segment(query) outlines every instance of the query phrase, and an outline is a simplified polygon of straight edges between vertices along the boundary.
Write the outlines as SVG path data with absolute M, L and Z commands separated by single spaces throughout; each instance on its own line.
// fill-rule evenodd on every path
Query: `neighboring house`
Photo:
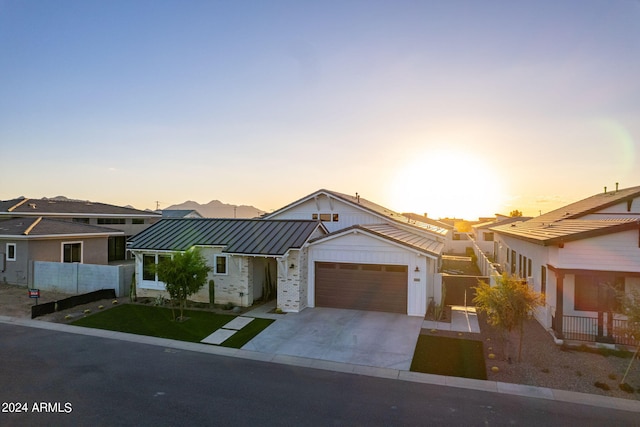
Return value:
M 7 283 L 23 285 L 32 284 L 34 261 L 45 261 L 59 263 L 83 263 L 104 265 L 108 264 L 107 243 L 110 238 L 123 237 L 125 232 L 108 228 L 61 220 L 41 217 L 23 217 L 0 221 L 0 281 Z
M 221 304 L 230 303 L 240 306 L 249 306 L 269 292 L 265 287 L 270 282 L 276 285 L 277 304 L 283 311 L 298 311 L 306 307 L 308 290 L 306 252 L 303 247 L 312 239 L 326 234 L 327 230 L 320 222 L 309 220 L 215 219 L 163 219 L 129 240 L 128 245 L 136 260 L 136 280 L 139 296 L 154 297 L 160 295 L 167 296 L 164 283 L 160 281 L 150 266 L 160 263 L 174 253 L 198 247 L 212 269 L 208 279 L 214 281 L 215 291 L 215 303 Z M 192 297 L 195 302 L 210 302 L 208 283 L 199 293 Z
M 67 199 L 39 199 L 19 198 L 0 202 L 0 221 L 13 218 L 49 218 L 73 222 L 79 224 L 105 227 L 123 232 L 109 237 L 106 245 L 102 249 L 95 248 L 99 253 L 95 256 L 101 258 L 103 251 L 109 261 L 118 261 L 126 259 L 126 238 L 140 232 L 161 218 L 160 214 L 154 212 L 87 201 L 79 201 Z
M 438 273 L 442 252 L 452 230 L 412 219 L 356 195 L 352 196 L 323 189 L 315 192 L 265 216 L 267 220 L 277 219 L 320 220 L 331 234 L 311 240 L 306 247 L 308 252 L 307 259 L 308 288 L 306 305 L 310 307 L 320 306 L 405 313 L 411 315 L 424 316 L 430 301 L 440 303 L 441 289 Z
M 486 254 L 492 255 L 494 251 L 494 232 L 491 228 L 532 219 L 531 217 L 510 217 L 501 215 L 497 215 L 494 219 L 476 224 L 472 225 L 472 232 L 471 236 L 480 249 Z
M 157 212 L 161 214 L 163 219 L 166 218 L 204 218 L 197 210 L 162 210 Z
M 545 305 L 536 312 L 537 319 L 544 327 L 552 329 L 558 338 L 593 340 L 608 342 L 631 343 L 629 337 L 620 336 L 616 328 L 624 319 L 612 313 L 616 305 L 615 290 L 628 292 L 633 289 L 640 289 L 640 186 L 625 189 L 601 193 L 526 221 L 513 223 L 492 228 L 495 234 L 494 258 L 506 271 L 527 280 L 535 290 L 545 295 Z

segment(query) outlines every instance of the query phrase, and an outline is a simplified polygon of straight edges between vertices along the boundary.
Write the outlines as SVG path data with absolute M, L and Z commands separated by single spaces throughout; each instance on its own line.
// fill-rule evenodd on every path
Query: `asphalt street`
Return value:
M 638 413 L 562 402 L 435 385 L 409 382 L 227 357 L 123 341 L 6 324 L 0 324 L 0 426 L 74 425 L 139 425 L 168 426 L 172 425 L 257 426 L 323 426 L 526 425 L 565 426 L 638 425 Z

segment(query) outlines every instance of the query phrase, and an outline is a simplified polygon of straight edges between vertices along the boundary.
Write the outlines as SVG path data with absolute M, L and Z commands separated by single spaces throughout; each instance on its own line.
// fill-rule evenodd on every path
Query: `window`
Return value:
M 511 274 L 515 274 L 516 272 L 516 252 L 513 250 L 511 250 Z
M 143 255 L 143 280 L 155 281 L 156 278 L 154 269 L 156 261 L 155 255 Z
M 339 220 L 339 214 L 337 213 L 332 213 L 334 214 L 328 213 L 315 213 L 313 214 L 312 215 L 312 220 L 317 220 L 319 219 L 324 222 L 338 222 Z
M 121 225 L 126 224 L 126 220 L 123 218 L 98 218 L 96 222 L 100 225 Z
M 215 274 L 227 274 L 227 257 L 222 255 L 216 255 L 215 258 Z
M 62 262 L 67 263 L 82 263 L 82 242 L 75 242 L 73 243 L 63 243 L 63 257 Z
M 135 225 L 140 225 L 145 223 L 144 220 L 144 219 L 143 219 L 136 218 L 132 219 L 132 224 Z
M 575 275 L 575 296 L 574 309 L 582 311 L 614 311 L 619 302 L 616 296 L 616 292 L 624 292 L 624 277 L 619 277 L 596 275 Z
M 14 243 L 7 243 L 6 246 L 6 257 L 7 261 L 16 261 L 16 244 Z
M 150 281 L 159 281 L 156 272 L 156 264 L 161 264 L 171 259 L 171 255 L 158 255 L 145 254 L 143 257 L 143 280 Z
M 112 236 L 108 238 L 108 262 L 120 260 L 124 260 L 126 257 L 126 237 L 122 236 Z
M 484 232 L 483 235 L 483 240 L 486 241 L 493 241 L 494 239 L 494 233 L 492 232 Z
M 528 272 L 527 277 L 531 276 L 532 274 L 532 260 L 530 259 L 528 259 Z

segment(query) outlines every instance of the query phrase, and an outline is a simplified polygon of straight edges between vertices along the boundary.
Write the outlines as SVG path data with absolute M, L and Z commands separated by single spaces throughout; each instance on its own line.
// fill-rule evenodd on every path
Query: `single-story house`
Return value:
M 304 247 L 308 242 L 327 233 L 326 228 L 318 220 L 285 220 L 187 218 L 181 219 L 163 219 L 129 240 L 128 249 L 135 255 L 137 294 L 142 297 L 167 296 L 164 285 L 149 266 L 160 262 L 174 253 L 188 250 L 194 247 L 200 248 L 211 269 L 207 285 L 190 299 L 199 302 L 210 302 L 209 284 L 213 281 L 215 303 L 222 304 L 230 303 L 240 306 L 251 306 L 257 299 L 277 297 L 277 306 L 284 311 L 299 311 L 307 306 L 307 252 Z
M 412 219 L 365 199 L 358 194 L 352 195 L 321 189 L 265 216 L 266 220 L 280 219 L 319 220 L 331 233 L 314 239 L 307 244 L 308 301 L 306 305 L 310 307 L 318 306 L 396 312 L 423 317 L 430 302 L 439 303 L 441 298 L 441 284 L 438 272 L 444 245 L 452 230 Z
M 471 225 L 472 231 L 471 236 L 480 249 L 485 253 L 491 254 L 494 247 L 494 232 L 491 228 L 509 224 L 516 222 L 520 222 L 532 219 L 531 217 L 510 217 L 502 215 L 496 215 L 496 218 Z
M 166 210 L 156 211 L 162 215 L 162 218 L 204 218 L 197 210 L 189 209 L 164 209 Z
M 108 243 L 110 238 L 124 236 L 124 232 L 109 228 L 55 219 L 40 217 L 24 217 L 8 219 L 0 221 L 0 280 L 7 283 L 22 285 L 29 285 L 33 276 L 33 261 L 45 261 L 59 263 L 79 263 L 104 265 L 108 264 Z
M 616 328 L 625 318 L 615 314 L 616 304 L 616 291 L 628 291 L 640 288 L 640 186 L 601 193 L 526 221 L 517 222 L 492 228 L 495 234 L 494 257 L 504 270 L 528 281 L 535 290 L 545 295 L 545 305 L 535 313 L 538 320 L 544 327 L 552 330 L 558 338 L 627 343 L 629 338 L 618 335 Z

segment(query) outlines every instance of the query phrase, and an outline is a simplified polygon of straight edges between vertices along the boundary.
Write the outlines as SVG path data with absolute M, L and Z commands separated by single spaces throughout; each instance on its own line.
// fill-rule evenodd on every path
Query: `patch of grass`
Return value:
M 235 348 L 240 348 L 248 342 L 259 333 L 271 324 L 275 320 L 269 319 L 254 318 L 251 322 L 222 343 L 221 346 Z
M 172 339 L 191 342 L 199 342 L 206 337 L 236 317 L 235 315 L 218 314 L 204 311 L 186 310 L 184 314 L 188 319 L 182 322 L 172 320 L 171 308 L 158 307 L 135 304 L 125 304 L 72 322 L 72 325 L 101 329 Z M 255 322 L 263 319 L 256 319 L 249 324 L 257 323 L 249 331 L 236 333 L 235 335 L 242 333 L 237 342 L 248 341 L 271 323 Z M 233 342 L 225 346 L 234 347 Z
M 594 386 L 601 389 L 606 391 L 610 390 L 610 386 L 607 384 L 602 382 L 596 381 L 594 384 Z
M 429 335 L 419 335 L 410 370 L 417 372 L 486 380 L 486 368 L 482 342 L 470 340 Z

